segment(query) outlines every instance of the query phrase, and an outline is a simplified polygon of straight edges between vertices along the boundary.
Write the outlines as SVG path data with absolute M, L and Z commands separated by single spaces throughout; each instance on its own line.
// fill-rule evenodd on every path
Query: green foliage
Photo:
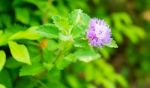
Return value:
M 15 42 L 11 41 L 8 43 L 11 53 L 15 60 L 17 60 L 17 61 L 29 64 L 31 64 L 30 59 L 30 58 L 27 48 L 23 45 L 18 44 Z
M 12 85 L 12 80 L 10 75 L 7 70 L 3 69 L 0 73 L 0 78 L 1 76 L 0 80 L 0 84 L 4 84 L 2 85 L 6 86 L 6 88 L 13 88 Z
M 136 77 L 137 84 L 136 88 L 145 88 L 144 84 L 150 81 L 144 80 L 150 78 L 149 73 L 150 69 L 149 68 L 149 48 L 145 48 L 144 46 L 149 46 L 149 36 L 145 32 L 144 27 L 149 30 L 150 26 L 144 26 L 150 23 L 143 21 L 141 17 L 144 12 L 141 11 L 146 7 L 149 7 L 149 2 L 150 1 L 146 0 L 142 2 L 139 0 L 131 2 L 127 0 L 120 1 L 116 0 L 112 2 L 113 1 L 99 0 L 74 0 L 76 1 L 68 0 L 0 0 L 0 68 L 0 88 L 68 88 L 119 88 L 131 88 L 129 81 L 134 81 L 129 78 Z M 104 47 L 103 48 L 93 47 L 89 45 L 86 36 L 86 31 L 88 27 L 90 18 L 97 17 L 104 19 L 110 26 L 112 33 L 112 42 Z M 145 37 L 147 40 L 141 42 Z M 123 6 L 127 5 L 126 10 Z M 143 7 L 143 3 L 147 4 Z M 139 42 L 143 44 L 138 45 Z M 136 12 L 132 12 L 133 9 Z M 140 18 L 137 20 L 135 19 Z M 119 49 L 112 49 L 117 48 Z
M 4 85 L 0 84 L 0 88 L 6 88 Z
M 111 43 L 106 45 L 106 46 L 114 48 L 118 48 L 117 43 L 116 45 L 116 40 L 115 42 L 113 39 Z
M 57 28 L 54 24 L 46 24 L 41 26 L 36 30 L 37 32 L 38 33 L 42 36 L 48 38 L 57 38 L 58 36 L 58 32 L 59 32 Z
M 44 66 L 43 66 L 40 64 L 34 64 L 30 66 L 23 66 L 20 71 L 19 74 L 20 76 L 24 76 L 29 75 L 33 76 L 43 71 L 44 71 Z
M 0 72 L 2 70 L 4 66 L 6 61 L 6 57 L 5 52 L 1 50 L 0 53 Z
M 29 10 L 26 8 L 15 8 L 16 19 L 21 22 L 25 24 L 29 23 L 30 18 L 29 15 L 30 17 Z
M 11 36 L 10 36 L 9 40 L 15 40 L 22 39 L 35 40 L 39 38 L 40 37 L 38 33 L 36 31 L 37 27 L 32 27 L 30 28 L 25 31 L 21 31 L 16 33 Z
M 89 47 L 89 48 L 78 49 L 75 53 L 75 54 L 78 60 L 79 59 L 81 61 L 88 62 L 93 61 L 91 60 L 100 58 L 100 55 L 96 53 L 93 49 Z
M 141 37 L 142 40 L 145 36 L 145 33 L 142 28 L 141 28 L 137 26 L 133 25 L 133 23 L 130 17 L 127 13 L 116 13 L 112 15 L 112 20 L 114 23 L 114 29 L 117 29 L 113 32 L 116 34 L 122 33 L 128 37 L 131 41 L 131 42 L 136 43 L 138 42 Z M 114 35 L 114 37 L 117 39 L 115 40 L 122 42 L 119 40 L 122 40 L 122 36 L 118 35 Z

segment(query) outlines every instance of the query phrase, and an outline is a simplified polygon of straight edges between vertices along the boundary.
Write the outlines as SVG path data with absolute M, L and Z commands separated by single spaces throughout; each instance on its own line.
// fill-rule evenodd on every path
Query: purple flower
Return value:
M 94 18 L 90 20 L 89 27 L 87 31 L 87 37 L 89 41 L 91 46 L 100 47 L 104 46 L 105 45 L 110 43 L 112 39 L 111 38 L 111 30 L 108 25 L 103 21 L 105 20 L 96 19 L 98 18 Z

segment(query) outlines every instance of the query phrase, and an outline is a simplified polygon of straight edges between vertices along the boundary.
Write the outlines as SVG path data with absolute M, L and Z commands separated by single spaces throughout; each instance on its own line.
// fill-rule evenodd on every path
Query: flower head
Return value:
M 102 46 L 107 44 L 111 42 L 112 38 L 111 40 L 111 31 L 109 27 L 104 21 L 105 20 L 96 19 L 98 18 L 94 18 L 90 20 L 89 27 L 87 31 L 87 37 L 90 43 L 90 45 L 98 47 L 102 47 Z

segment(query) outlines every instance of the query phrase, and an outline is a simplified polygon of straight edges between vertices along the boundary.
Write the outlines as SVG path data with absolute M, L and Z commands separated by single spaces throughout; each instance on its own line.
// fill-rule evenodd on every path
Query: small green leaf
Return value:
M 27 77 L 21 77 L 15 84 L 14 86 L 13 84 L 13 88 L 38 88 L 36 87 L 37 83 L 37 80 L 36 79 L 32 77 L 33 78 L 29 77 L 31 78 Z M 39 85 L 38 86 L 39 88 L 41 88 L 39 87 L 44 88 L 46 87 L 42 87 Z
M 78 37 L 82 35 L 80 34 L 85 34 L 85 30 L 87 29 L 89 23 L 90 17 L 86 14 L 81 11 L 83 10 L 78 9 L 73 11 L 72 11 L 70 15 L 69 13 L 69 19 L 68 17 L 69 23 L 72 27 L 72 33 L 74 37 Z
M 1 34 L 0 37 L 0 46 L 6 45 L 8 40 L 8 35 L 6 34 Z
M 85 34 L 86 33 L 83 28 L 78 25 L 76 26 L 75 26 L 72 28 L 72 32 L 71 33 L 74 38 L 75 39 L 79 38 L 83 38 L 83 37 Z
M 83 48 L 84 46 L 84 48 L 89 46 L 88 41 L 85 39 L 84 39 L 78 38 L 80 39 L 75 39 L 74 44 L 75 47 L 78 47 Z
M 39 35 L 36 31 L 37 27 L 31 27 L 25 31 L 21 31 L 14 34 L 8 39 L 10 40 L 14 40 L 21 39 L 25 39 L 34 40 L 39 39 L 40 36 Z
M 127 82 L 124 77 L 118 74 L 116 74 L 115 78 L 116 76 L 116 81 L 121 84 L 124 88 L 128 88 L 128 86 Z
M 1 21 L 6 27 L 10 27 L 12 25 L 11 22 L 11 16 L 8 14 L 2 14 L 1 17 Z
M 15 42 L 11 41 L 7 44 L 9 44 L 9 46 L 11 53 L 15 60 L 19 61 L 20 62 L 26 63 L 27 64 L 31 64 L 30 59 L 30 57 L 27 49 L 25 45 L 18 44 Z
M 16 8 L 15 11 L 16 19 L 21 22 L 27 24 L 28 24 L 30 19 L 29 14 L 30 16 L 29 11 L 27 8 Z
M 70 88 L 81 88 L 81 86 L 79 80 L 77 79 L 78 78 L 73 75 L 67 75 L 67 78 L 66 76 L 68 84 L 72 87 Z
M 76 57 L 81 61 L 85 62 L 89 62 L 96 59 L 100 58 L 100 55 L 97 53 L 91 48 L 84 48 L 82 49 L 78 49 L 75 53 Z
M 2 84 L 0 84 L 0 88 L 7 88 Z
M 29 65 L 31 66 L 27 65 L 23 66 L 20 71 L 19 74 L 21 76 L 25 76 L 29 75 L 33 76 L 38 74 L 43 71 L 44 71 L 44 66 L 41 64 L 32 64 L 34 65 Z
M 106 46 L 113 48 L 118 48 L 118 45 L 117 45 L 115 40 L 112 40 L 110 44 L 106 44 Z
M 1 50 L 0 53 L 0 72 L 2 70 L 4 66 L 6 61 L 6 57 L 5 52 Z
M 60 30 L 64 32 L 66 31 L 64 30 L 68 30 L 70 27 L 70 26 L 67 19 L 64 18 L 59 16 L 53 16 L 52 18 L 54 22 L 54 23 L 58 28 Z
M 12 80 L 9 73 L 6 69 L 2 69 L 4 70 L 0 71 L 0 84 L 2 84 L 6 86 L 6 88 L 13 88 L 12 85 Z M 0 86 L 0 88 L 1 88 L 1 87 Z
M 78 24 L 79 23 L 81 19 L 82 11 L 81 9 L 77 9 L 77 10 L 72 11 L 70 15 L 69 13 L 69 22 L 72 24 Z
M 63 69 L 73 62 L 77 61 L 76 60 L 75 56 L 73 55 L 75 54 L 70 54 L 66 56 L 57 63 L 56 66 L 59 70 L 62 70 Z
M 48 62 L 46 63 L 52 63 L 55 59 L 55 54 L 52 52 L 55 52 L 48 49 L 49 48 L 44 48 L 42 52 L 43 58 L 43 60 L 46 62 L 44 63 Z
M 57 38 L 58 36 L 58 32 L 59 32 L 57 27 L 55 25 L 51 24 L 46 24 L 41 26 L 36 30 L 41 36 L 49 38 Z
M 73 39 L 71 35 L 65 35 L 60 33 L 59 35 L 59 39 L 63 41 L 71 41 Z
M 51 63 L 43 63 L 43 65 L 49 72 L 53 67 L 54 65 Z
M 6 62 L 5 67 L 10 69 L 14 69 L 19 67 L 23 64 L 15 60 L 14 59 L 13 57 L 9 57 Z
M 89 22 L 90 18 L 87 14 L 83 13 L 81 9 L 77 9 L 73 11 L 72 11 L 70 15 L 69 13 L 69 23 L 72 25 L 81 25 L 79 26 L 83 25 L 81 26 L 87 26 Z
M 58 49 L 58 43 L 56 41 L 52 40 L 48 40 L 48 47 L 47 45 L 48 50 L 53 51 L 57 49 Z

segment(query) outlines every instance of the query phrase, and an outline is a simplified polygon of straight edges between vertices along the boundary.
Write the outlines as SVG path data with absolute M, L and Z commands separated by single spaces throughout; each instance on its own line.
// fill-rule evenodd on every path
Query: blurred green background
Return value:
M 48 82 L 41 79 L 49 88 L 150 88 L 150 0 L 0 0 L 0 29 L 7 31 L 15 31 L 12 29 L 23 30 L 31 26 L 41 25 L 46 23 L 51 22 L 51 17 L 55 15 L 59 15 L 66 16 L 70 12 L 75 9 L 81 9 L 90 16 L 99 18 L 105 20 L 109 24 L 112 31 L 112 37 L 116 40 L 119 47 L 116 49 L 103 48 L 98 51 L 101 53 L 101 58 L 97 60 L 87 63 L 79 62 L 71 64 L 63 70 L 59 71 L 54 69 L 50 71 L 48 76 L 45 77 L 50 80 Z M 33 80 L 28 80 L 28 78 L 23 78 L 23 80 L 18 79 L 14 80 L 6 77 L 2 78 L 4 73 L 0 73 L 0 83 L 6 84 L 8 88 L 47 88 L 45 87 L 31 87 Z M 7 74 L 11 73 L 11 77 L 14 77 L 16 71 L 19 71 L 17 70 L 10 70 Z M 7 50 L 7 47 L 0 47 L 2 49 Z M 9 66 L 6 65 L 6 68 L 9 69 Z M 29 85 L 28 87 L 24 85 Z M 42 85 L 42 83 L 38 83 Z

